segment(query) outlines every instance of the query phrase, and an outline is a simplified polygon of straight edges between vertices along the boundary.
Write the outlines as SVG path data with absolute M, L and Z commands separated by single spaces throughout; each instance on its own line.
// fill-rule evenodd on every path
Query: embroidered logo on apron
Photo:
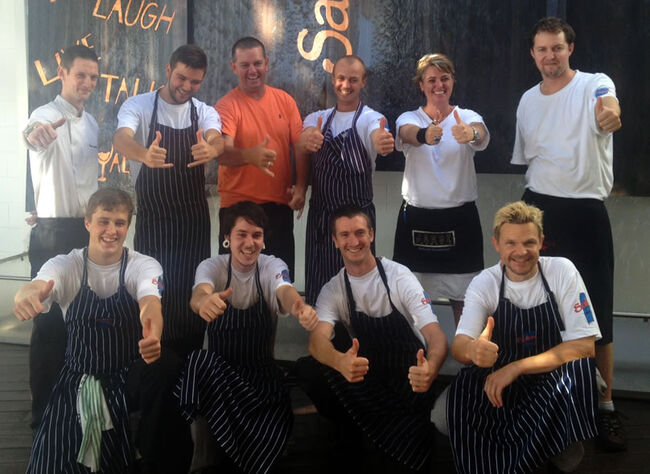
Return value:
M 436 232 L 417 230 L 412 230 L 412 242 L 414 247 L 439 248 L 446 248 L 453 247 L 456 245 L 455 232 L 456 231 Z

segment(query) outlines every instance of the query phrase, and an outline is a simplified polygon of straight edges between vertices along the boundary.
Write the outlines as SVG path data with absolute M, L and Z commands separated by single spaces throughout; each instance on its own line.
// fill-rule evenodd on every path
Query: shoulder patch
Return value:
M 605 95 L 609 93 L 610 89 L 608 88 L 610 87 L 602 86 L 598 88 L 597 88 L 595 92 L 595 97 L 597 98 Z

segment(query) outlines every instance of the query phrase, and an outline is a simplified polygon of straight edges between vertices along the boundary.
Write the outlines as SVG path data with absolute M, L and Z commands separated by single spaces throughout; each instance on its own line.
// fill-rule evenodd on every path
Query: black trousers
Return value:
M 127 402 L 130 412 L 140 410 L 140 418 L 136 433 L 135 445 L 138 449 L 145 463 L 144 472 L 168 474 L 187 473 L 190 467 L 193 453 L 193 444 L 189 425 L 182 416 L 177 402 L 172 396 L 172 392 L 182 370 L 185 359 L 178 356 L 173 350 L 163 347 L 160 358 L 151 364 L 147 364 L 141 359 L 136 360 L 129 369 L 126 382 Z
M 32 395 L 32 418 L 31 427 L 35 431 L 39 425 L 51 393 L 63 366 L 66 343 L 66 334 L 61 309 L 57 304 L 52 304 L 49 312 L 40 314 L 34 318 L 30 344 L 30 357 L 29 361 L 30 373 L 30 388 Z M 69 253 L 72 249 L 85 247 L 88 243 L 89 235 L 85 227 L 83 218 L 39 218 L 35 227 L 31 230 L 28 255 L 31 266 L 31 277 L 34 278 L 44 263 L 56 255 Z
M 272 255 L 281 259 L 286 263 L 289 269 L 292 281 L 295 280 L 295 244 L 293 232 L 293 226 L 294 222 L 293 211 L 288 205 L 269 202 L 260 205 L 265 212 L 268 219 L 268 227 L 265 232 L 264 238 L 265 246 L 264 254 Z M 220 226 L 219 233 L 219 254 L 228 254 L 229 250 L 223 248 L 222 243 L 224 239 L 223 216 L 228 208 L 220 208 L 219 213 Z

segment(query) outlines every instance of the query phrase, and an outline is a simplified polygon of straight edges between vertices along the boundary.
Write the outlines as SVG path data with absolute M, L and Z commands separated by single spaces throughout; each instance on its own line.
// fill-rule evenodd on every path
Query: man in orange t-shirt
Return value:
M 218 101 L 216 107 L 222 119 L 222 130 L 225 140 L 225 151 L 219 159 L 218 190 L 220 197 L 220 223 L 226 208 L 240 201 L 251 201 L 261 205 L 269 219 L 269 227 L 265 233 L 265 253 L 281 258 L 288 265 L 292 278 L 294 274 L 293 210 L 297 210 L 299 218 L 304 207 L 308 170 L 307 154 L 294 146 L 296 180 L 294 185 L 290 149 L 297 141 L 302 130 L 302 122 L 296 103 L 286 92 L 266 85 L 265 81 L 269 63 L 263 43 L 252 37 L 238 39 L 233 46 L 231 68 L 238 77 L 239 85 Z M 222 245 L 223 235 L 220 229 L 220 253 L 228 252 Z

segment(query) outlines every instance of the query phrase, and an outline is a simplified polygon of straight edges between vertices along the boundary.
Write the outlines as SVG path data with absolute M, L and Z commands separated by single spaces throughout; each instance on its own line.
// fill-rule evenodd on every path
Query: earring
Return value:
M 264 243 L 262 249 L 263 250 L 267 249 L 266 248 Z
M 230 241 L 228 239 L 224 239 L 222 243 L 223 248 L 229 248 L 230 244 Z

